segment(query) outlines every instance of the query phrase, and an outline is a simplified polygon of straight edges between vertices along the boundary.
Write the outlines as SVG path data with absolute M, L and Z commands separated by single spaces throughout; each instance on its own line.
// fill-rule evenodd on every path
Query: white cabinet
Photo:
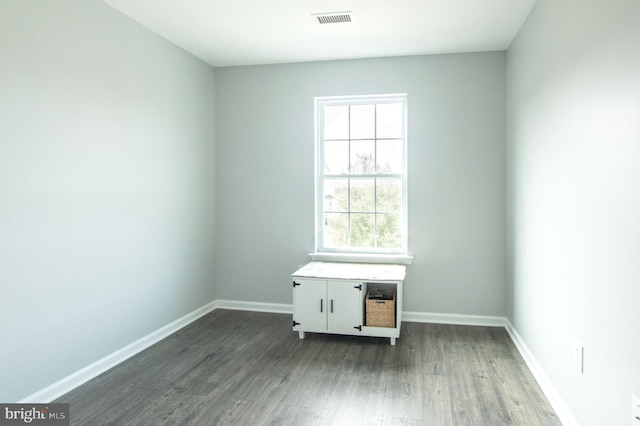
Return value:
M 402 309 L 402 286 L 405 273 L 405 265 L 354 264 L 323 262 L 311 262 L 293 274 L 293 330 L 298 332 L 301 339 L 305 338 L 305 332 L 311 332 L 388 337 L 393 346 L 400 333 Z M 365 299 L 370 286 L 387 286 L 396 294 L 395 308 L 395 325 L 389 328 L 366 325 Z
M 293 315 L 294 321 L 294 329 L 304 327 L 304 329 L 310 331 L 323 332 L 327 330 L 327 315 L 326 304 L 327 290 L 326 281 L 320 280 L 313 280 L 301 279 L 293 282 L 293 301 L 294 311 Z
M 361 303 L 362 299 L 361 294 L 362 288 L 361 284 L 349 281 L 308 279 L 298 279 L 293 282 L 294 312 L 294 330 L 300 331 L 302 338 L 304 331 L 317 332 L 330 332 L 350 334 L 355 331 L 361 331 L 362 326 Z
M 327 319 L 327 330 L 338 333 L 345 333 L 357 331 L 361 331 L 362 324 L 361 305 L 362 296 L 361 298 L 362 284 L 351 281 L 327 281 L 327 287 L 328 303 L 329 307 Z

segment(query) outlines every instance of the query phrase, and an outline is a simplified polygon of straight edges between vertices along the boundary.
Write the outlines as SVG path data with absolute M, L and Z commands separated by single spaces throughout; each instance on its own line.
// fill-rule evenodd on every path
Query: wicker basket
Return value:
M 370 287 L 368 290 L 365 302 L 366 321 L 364 325 L 375 327 L 387 327 L 391 328 L 395 327 L 395 311 L 396 295 L 394 290 L 388 287 Z M 381 293 L 383 294 L 382 298 L 371 298 L 372 295 L 377 293 Z

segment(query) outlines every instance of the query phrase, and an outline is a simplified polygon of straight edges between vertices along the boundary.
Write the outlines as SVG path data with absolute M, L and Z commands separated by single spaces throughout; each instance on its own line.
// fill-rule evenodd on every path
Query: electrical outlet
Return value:
M 634 395 L 632 395 L 632 423 L 631 421 L 632 426 L 640 426 L 640 399 Z
M 573 363 L 579 373 L 583 374 L 583 359 L 584 349 L 581 343 L 577 339 L 573 339 Z

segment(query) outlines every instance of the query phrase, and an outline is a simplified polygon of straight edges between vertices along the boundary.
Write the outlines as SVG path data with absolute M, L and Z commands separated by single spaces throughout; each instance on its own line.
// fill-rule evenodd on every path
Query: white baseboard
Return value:
M 461 325 L 490 326 L 505 327 L 506 318 L 502 317 L 467 315 L 445 314 L 414 312 L 410 312 L 404 311 L 402 321 L 409 322 L 450 324 Z M 293 314 L 293 305 L 289 304 L 264 303 L 229 300 L 216 300 L 216 308 L 224 309 L 276 313 L 289 314 Z
M 17 402 L 19 403 L 48 403 L 54 400 L 112 368 L 184 327 L 215 309 L 215 302 L 211 302 L 202 307 L 141 338 L 134 342 L 50 385 L 34 393 Z
M 505 328 L 524 360 L 530 370 L 564 426 L 579 426 L 577 421 L 555 388 L 552 383 L 523 340 L 509 320 L 505 319 Z
M 402 317 L 402 321 L 409 322 L 446 324 L 455 325 L 487 326 L 500 327 L 505 327 L 506 321 L 506 317 L 489 316 L 454 314 L 428 313 L 420 312 L 414 312 L 404 311 Z
M 238 301 L 230 300 L 216 300 L 216 308 L 223 309 L 236 310 L 262 312 L 288 314 L 293 314 L 293 305 L 289 304 L 264 303 L 256 302 Z

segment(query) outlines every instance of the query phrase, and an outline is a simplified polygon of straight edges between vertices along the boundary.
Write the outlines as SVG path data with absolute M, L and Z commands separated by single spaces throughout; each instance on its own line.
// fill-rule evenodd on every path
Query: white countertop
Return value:
M 293 277 L 306 278 L 339 279 L 382 281 L 403 281 L 406 273 L 406 265 L 394 264 L 345 263 L 337 262 L 318 262 L 314 261 L 307 264 L 292 274 Z

